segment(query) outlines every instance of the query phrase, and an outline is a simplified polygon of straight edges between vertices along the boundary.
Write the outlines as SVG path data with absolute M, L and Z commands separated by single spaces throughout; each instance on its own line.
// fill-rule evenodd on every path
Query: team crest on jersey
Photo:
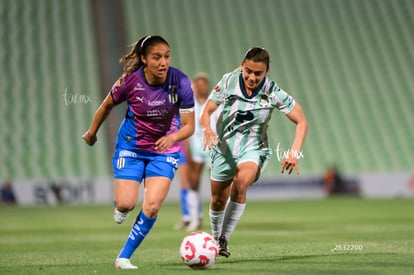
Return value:
M 265 108 L 269 106 L 270 105 L 269 98 L 267 95 L 262 95 L 260 100 L 259 103 L 261 107 Z
M 169 94 L 169 102 L 172 104 L 174 104 L 178 102 L 177 87 L 174 85 L 170 85 L 169 89 L 171 90 Z

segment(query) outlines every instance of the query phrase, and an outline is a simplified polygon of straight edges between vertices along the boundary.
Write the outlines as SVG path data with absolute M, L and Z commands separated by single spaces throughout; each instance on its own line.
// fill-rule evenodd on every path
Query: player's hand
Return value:
M 92 146 L 96 143 L 97 139 L 96 135 L 91 135 L 87 130 L 83 135 L 82 137 L 86 143 L 87 144 L 90 146 Z
M 281 163 L 282 170 L 281 171 L 282 175 L 285 171 L 289 174 L 291 174 L 294 168 L 298 176 L 300 174 L 298 164 L 298 158 L 292 154 L 290 153 L 289 153 L 286 159 L 284 159 Z
M 207 148 L 209 150 L 218 145 L 218 136 L 210 129 L 203 129 L 203 148 L 204 152 Z
M 173 145 L 176 141 L 174 137 L 174 134 L 170 134 L 172 135 L 165 136 L 158 139 L 155 143 L 155 149 L 160 152 L 164 152 L 165 151 Z

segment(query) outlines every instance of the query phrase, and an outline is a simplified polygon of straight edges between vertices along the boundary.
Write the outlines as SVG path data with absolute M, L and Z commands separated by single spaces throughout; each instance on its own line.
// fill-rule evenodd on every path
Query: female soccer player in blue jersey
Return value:
M 127 101 L 127 108 L 126 115 L 119 129 L 112 163 L 115 180 L 114 186 L 115 200 L 114 220 L 118 223 L 124 222 L 131 210 L 135 207 L 138 197 L 140 184 L 145 180 L 145 193 L 142 207 L 133 225 L 128 238 L 115 262 L 115 267 L 121 269 L 133 269 L 138 268 L 130 263 L 130 258 L 151 229 L 156 220 L 158 212 L 169 191 L 171 182 L 178 167 L 179 155 L 179 142 L 192 135 L 195 126 L 193 93 L 190 80 L 186 75 L 174 67 L 170 67 L 170 46 L 161 36 L 145 36 L 139 40 L 131 52 L 122 57 L 120 61 L 124 66 L 122 75 L 97 110 L 89 128 L 83 136 L 86 143 L 92 146 L 97 140 L 96 135 L 99 128 L 114 106 L 122 102 Z M 181 118 L 181 126 L 178 119 Z
M 294 168 L 299 174 L 297 153 L 300 152 L 306 136 L 308 126 L 306 118 L 299 104 L 273 81 L 267 77 L 270 60 L 267 50 L 260 47 L 254 47 L 247 51 L 241 64 L 241 69 L 224 75 L 210 96 L 201 116 L 201 123 L 204 134 L 204 147 L 211 149 L 212 168 L 211 173 L 211 200 L 209 213 L 212 230 L 212 235 L 219 241 L 219 254 L 229 258 L 228 241 L 244 211 L 246 203 L 246 194 L 248 187 L 258 179 L 271 153 L 267 138 L 268 123 L 275 108 L 281 111 L 292 121 L 296 124 L 296 134 L 289 155 L 282 163 L 281 172 L 288 171 L 289 175 Z M 218 117 L 216 128 L 217 136 L 210 127 L 210 116 L 217 108 L 222 104 L 222 110 Z

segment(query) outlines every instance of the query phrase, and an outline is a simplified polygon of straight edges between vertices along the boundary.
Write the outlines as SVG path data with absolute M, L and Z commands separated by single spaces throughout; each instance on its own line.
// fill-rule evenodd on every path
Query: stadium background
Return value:
M 147 34 L 158 34 L 166 38 L 172 49 L 172 64 L 191 76 L 200 71 L 208 72 L 213 87 L 223 74 L 237 67 L 245 51 L 251 46 L 260 45 L 270 50 L 272 64 L 269 76 L 301 103 L 309 121 L 309 133 L 303 150 L 304 158 L 300 160 L 301 175 L 288 178 L 299 181 L 319 179 L 330 165 L 334 165 L 347 177 L 356 177 L 371 186 L 373 190 L 382 189 L 395 195 L 412 195 L 414 191 L 411 177 L 414 165 L 414 81 L 412 77 L 414 70 L 414 3 L 410 0 L 387 1 L 383 0 L 291 0 L 260 0 L 256 1 L 234 0 L 172 0 L 166 1 L 54 0 L 2 0 L 0 4 L 0 113 L 0 180 L 11 179 L 17 190 L 18 199 L 32 203 L 47 203 L 52 185 L 72 186 L 69 191 L 75 202 L 103 202 L 94 196 L 105 188 L 103 201 L 110 197 L 112 176 L 110 163 L 115 134 L 126 109 L 122 106 L 117 108 L 98 134 L 98 143 L 93 147 L 86 146 L 81 138 L 99 104 L 121 72 L 118 58 L 140 37 Z M 271 146 L 288 149 L 294 134 L 294 125 L 276 111 L 273 116 L 269 132 Z M 281 178 L 275 153 L 264 174 L 264 179 L 275 181 Z M 391 190 L 396 185 L 402 188 Z M 376 178 L 382 182 L 377 186 Z

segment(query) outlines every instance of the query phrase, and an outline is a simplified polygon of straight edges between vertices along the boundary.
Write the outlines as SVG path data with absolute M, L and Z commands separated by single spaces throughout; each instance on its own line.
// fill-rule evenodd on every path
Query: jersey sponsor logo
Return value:
M 138 155 L 134 152 L 133 152 L 126 150 L 121 150 L 119 154 L 120 159 L 122 157 L 131 157 L 136 158 L 137 156 Z
M 136 96 L 136 99 L 142 103 L 144 103 L 144 97 L 142 97 Z
M 134 91 L 141 91 L 145 90 L 144 86 L 140 83 L 138 82 L 134 88 Z
M 178 168 L 178 164 L 179 160 L 178 158 L 175 158 L 171 156 L 168 156 L 166 159 L 167 162 L 172 164 L 175 168 Z
M 217 85 L 214 89 L 214 91 L 218 93 L 219 91 L 220 93 L 220 89 L 221 90 L 219 86 Z
M 238 128 L 235 127 L 231 125 L 227 127 L 227 132 L 231 132 L 235 131 L 237 134 L 244 135 L 249 135 L 250 133 L 250 128 L 246 125 L 241 126 Z
M 146 114 L 148 117 L 163 116 L 169 113 L 168 110 L 164 109 L 160 109 L 162 110 L 148 110 L 146 113 Z
M 227 131 L 229 132 L 236 131 L 238 134 L 247 135 L 250 133 L 250 126 L 248 125 L 235 126 L 238 124 L 241 124 L 246 121 L 250 121 L 254 119 L 254 114 L 250 111 L 242 111 L 238 110 L 235 120 L 237 123 L 232 124 L 227 127 Z
M 240 109 L 237 113 L 236 117 L 236 121 L 242 123 L 245 121 L 250 121 L 254 119 L 254 114 L 250 111 L 240 111 Z
M 165 104 L 165 100 L 153 100 L 155 101 L 150 101 L 149 100 L 148 105 L 152 107 L 161 106 Z

